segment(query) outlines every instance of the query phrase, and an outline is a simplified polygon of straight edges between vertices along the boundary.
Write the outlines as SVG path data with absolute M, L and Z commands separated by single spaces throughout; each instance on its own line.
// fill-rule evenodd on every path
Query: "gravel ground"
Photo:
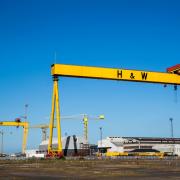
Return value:
M 0 160 L 0 179 L 126 179 L 130 179 L 134 180 L 138 179 L 142 180 L 147 179 L 180 179 L 180 160 L 146 160 L 138 159 L 124 160 L 120 159 L 108 160 L 102 159 L 104 160 Z

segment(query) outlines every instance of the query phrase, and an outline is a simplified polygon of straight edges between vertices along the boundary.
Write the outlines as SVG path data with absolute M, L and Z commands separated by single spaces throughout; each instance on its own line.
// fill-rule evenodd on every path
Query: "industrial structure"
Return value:
M 84 135 L 85 143 L 88 144 L 89 143 L 88 138 L 88 122 L 89 118 L 96 119 L 96 120 L 100 120 L 104 119 L 104 115 L 100 115 L 97 117 L 93 117 L 86 115 L 88 114 L 83 114 L 83 118 L 84 130 Z
M 87 145 L 88 143 L 88 125 L 89 119 L 94 120 L 100 120 L 104 119 L 104 115 L 95 116 L 91 116 L 86 114 L 80 114 L 76 115 L 66 116 L 61 116 L 61 119 L 68 120 L 75 120 L 73 119 L 79 120 L 79 119 L 81 120 L 82 119 L 84 127 L 83 130 L 83 135 Z M 42 133 L 42 141 L 48 140 L 47 139 L 47 131 L 49 128 L 49 124 L 41 124 L 37 125 L 29 126 L 29 128 L 41 129 Z M 55 124 L 53 128 L 56 128 L 56 126 Z
M 82 156 L 93 155 L 91 154 L 96 155 L 96 154 L 98 150 L 97 145 L 91 144 L 86 144 L 86 140 L 82 137 L 79 137 L 75 135 L 71 135 L 73 136 L 68 136 L 62 137 L 62 145 L 63 155 L 66 156 Z M 28 150 L 26 150 L 26 157 L 46 157 L 46 156 L 48 152 L 48 139 L 41 142 L 38 149 Z M 57 148 L 58 146 L 58 140 L 57 138 L 53 138 L 52 144 L 53 148 Z
M 25 154 L 26 147 L 27 141 L 27 137 L 28 133 L 29 123 L 27 122 L 21 122 L 19 118 L 18 118 L 14 121 L 2 121 L 0 122 L 0 126 L 12 126 L 19 127 L 23 127 L 23 135 L 22 150 L 22 154 Z
M 51 108 L 50 123 L 31 126 L 29 124 L 27 121 L 27 114 L 28 104 L 25 104 L 25 115 L 18 118 L 14 121 L 1 121 L 0 126 L 8 126 L 23 127 L 23 131 L 22 154 L 25 154 L 26 150 L 27 139 L 28 133 L 29 128 L 40 128 L 42 131 L 42 142 L 39 146 L 39 149 L 33 151 L 35 152 L 47 154 L 47 157 L 61 157 L 64 155 L 75 155 L 82 154 L 94 146 L 89 144 L 88 135 L 88 124 L 90 119 L 100 120 L 104 119 L 104 115 L 96 116 L 92 116 L 85 114 L 80 114 L 80 118 L 83 122 L 83 137 L 71 136 L 61 137 L 61 119 L 76 119 L 79 117 L 71 116 L 60 116 L 60 112 L 59 93 L 58 85 L 59 77 L 83 78 L 96 79 L 133 82 L 152 83 L 164 84 L 164 86 L 169 85 L 173 85 L 175 92 L 180 84 L 180 64 L 167 68 L 165 72 L 156 72 L 140 70 L 133 70 L 118 68 L 95 67 L 91 66 L 68 65 L 66 64 L 53 64 L 51 67 L 51 74 L 53 78 L 52 107 Z M 170 138 L 152 137 L 107 137 L 106 139 L 102 139 L 102 127 L 100 127 L 100 141 L 98 141 L 98 147 L 101 153 L 107 152 L 111 155 L 115 154 L 128 155 L 132 152 L 140 150 L 153 150 L 165 153 L 169 155 L 176 155 L 180 156 L 180 138 L 174 138 L 173 117 L 169 118 L 170 124 L 170 130 L 171 134 Z M 53 137 L 54 128 L 57 128 L 57 138 Z M 3 143 L 3 138 L 4 132 L 0 130 L 0 134 L 2 138 L 1 142 Z M 25 122 L 21 122 L 20 118 L 24 118 Z M 49 139 L 47 136 L 47 131 L 49 128 Z M 1 146 L 1 153 L 3 153 L 3 145 Z
M 49 129 L 49 125 L 47 124 L 38 124 L 40 125 L 35 125 L 28 127 L 30 128 L 41 129 L 42 133 L 42 141 L 48 140 L 47 139 L 47 129 Z M 56 128 L 56 126 L 53 127 Z
M 84 149 L 82 145 L 86 143 L 85 142 L 84 138 L 75 136 L 74 134 L 73 136 L 69 136 L 65 137 L 62 138 L 62 147 L 64 156 L 71 155 L 75 155 L 80 154 L 80 150 Z M 39 149 L 40 153 L 47 153 L 48 145 L 48 140 L 44 141 L 43 140 L 39 146 Z M 53 138 L 52 144 L 53 148 L 57 148 L 58 146 L 58 140 L 57 138 Z
M 79 119 L 77 120 L 82 119 L 84 127 L 83 128 L 83 136 L 85 141 L 84 144 L 88 144 L 89 143 L 88 138 L 88 133 L 89 135 L 88 128 L 89 120 L 103 120 L 105 118 L 104 115 L 94 116 L 86 114 L 77 114 L 79 115 L 64 116 L 61 117 L 61 119 L 68 119 L 70 120 Z
M 176 155 L 180 156 L 180 138 L 173 138 L 145 137 L 106 137 L 108 138 L 98 141 L 98 149 L 102 150 L 101 151 L 101 152 L 106 153 L 113 156 L 113 154 L 117 156 L 119 152 L 122 155 L 128 155 L 135 150 L 139 149 L 144 150 L 155 150 L 160 152 L 165 153 L 168 155 Z
M 88 78 L 97 79 L 114 80 L 127 81 L 134 82 L 155 83 L 166 84 L 170 84 L 177 88 L 177 85 L 180 85 L 180 66 L 179 64 L 175 66 L 171 67 L 167 69 L 167 73 L 155 72 L 132 70 L 110 68 L 94 67 L 84 66 L 68 65 L 62 64 L 53 64 L 51 67 L 51 73 L 53 77 L 54 84 L 53 85 L 52 106 L 51 113 L 49 129 L 50 127 L 50 134 L 48 148 L 48 156 L 50 157 L 54 156 L 57 157 L 61 157 L 63 156 L 62 145 L 61 137 L 60 116 L 59 98 L 58 81 L 58 76 L 72 77 L 81 78 Z M 57 126 L 56 124 L 57 130 L 58 144 L 56 148 L 53 148 L 52 144 L 53 132 L 54 122 L 55 108 L 56 110 L 56 114 Z

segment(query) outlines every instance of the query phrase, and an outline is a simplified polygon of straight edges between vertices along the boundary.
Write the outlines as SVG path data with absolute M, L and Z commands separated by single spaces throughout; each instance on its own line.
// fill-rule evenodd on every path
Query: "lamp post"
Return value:
M 22 117 L 25 121 L 26 122 L 27 121 L 27 117 L 28 107 L 30 105 L 26 104 L 25 104 L 24 108 L 25 107 L 24 115 L 20 116 L 21 119 Z
M 173 131 L 173 118 L 168 119 L 170 120 L 171 128 L 171 138 L 175 137 L 174 136 Z
M 175 137 L 174 136 L 173 131 L 173 118 L 169 118 L 170 122 L 171 132 L 171 138 Z M 172 141 L 172 154 L 176 153 L 174 152 L 175 148 L 174 149 L 173 138 Z
M 139 139 L 138 142 L 139 149 L 141 149 L 141 144 L 140 146 L 141 143 Z
M 100 154 L 102 157 L 102 151 L 103 153 L 102 148 L 102 127 L 99 127 L 100 131 Z
M 30 105 L 26 104 L 25 105 L 25 116 L 24 117 L 26 122 L 27 120 L 27 114 L 28 106 Z
M 102 127 L 98 128 L 100 129 L 100 141 L 101 143 L 100 142 L 102 148 Z
M 1 138 L 1 154 L 3 154 L 3 138 L 4 134 L 3 129 L 1 132 L 0 130 Z

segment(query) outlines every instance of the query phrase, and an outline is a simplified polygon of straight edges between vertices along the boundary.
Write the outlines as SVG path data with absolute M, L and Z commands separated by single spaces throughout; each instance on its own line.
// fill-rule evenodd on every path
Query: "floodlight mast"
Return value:
M 171 133 L 171 138 L 175 137 L 174 136 L 173 129 L 173 118 L 168 119 L 170 120 L 170 125 L 171 129 L 170 127 Z
M 61 136 L 60 117 L 59 101 L 58 86 L 58 76 L 72 77 L 81 78 L 86 78 L 99 79 L 112 80 L 127 81 L 134 82 L 155 83 L 163 84 L 180 85 L 180 66 L 179 64 L 175 66 L 168 68 L 166 73 L 158 72 L 154 72 L 135 70 L 120 69 L 114 68 L 95 67 L 85 66 L 70 65 L 62 64 L 53 64 L 51 67 L 51 74 L 53 77 L 54 82 L 53 86 L 52 105 L 50 123 L 49 127 L 50 129 L 49 141 L 48 148 L 48 156 L 51 157 L 62 157 L 63 155 Z M 52 146 L 53 129 L 54 125 L 54 121 L 55 107 L 56 107 L 57 130 L 58 136 L 58 145 L 57 149 L 53 149 Z

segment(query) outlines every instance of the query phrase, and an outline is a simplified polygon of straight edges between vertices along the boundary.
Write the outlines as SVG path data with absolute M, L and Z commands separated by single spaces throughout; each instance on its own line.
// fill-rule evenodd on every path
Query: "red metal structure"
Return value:
M 167 68 L 167 72 L 176 74 L 180 75 L 180 64 L 177 64 L 177 65 Z

